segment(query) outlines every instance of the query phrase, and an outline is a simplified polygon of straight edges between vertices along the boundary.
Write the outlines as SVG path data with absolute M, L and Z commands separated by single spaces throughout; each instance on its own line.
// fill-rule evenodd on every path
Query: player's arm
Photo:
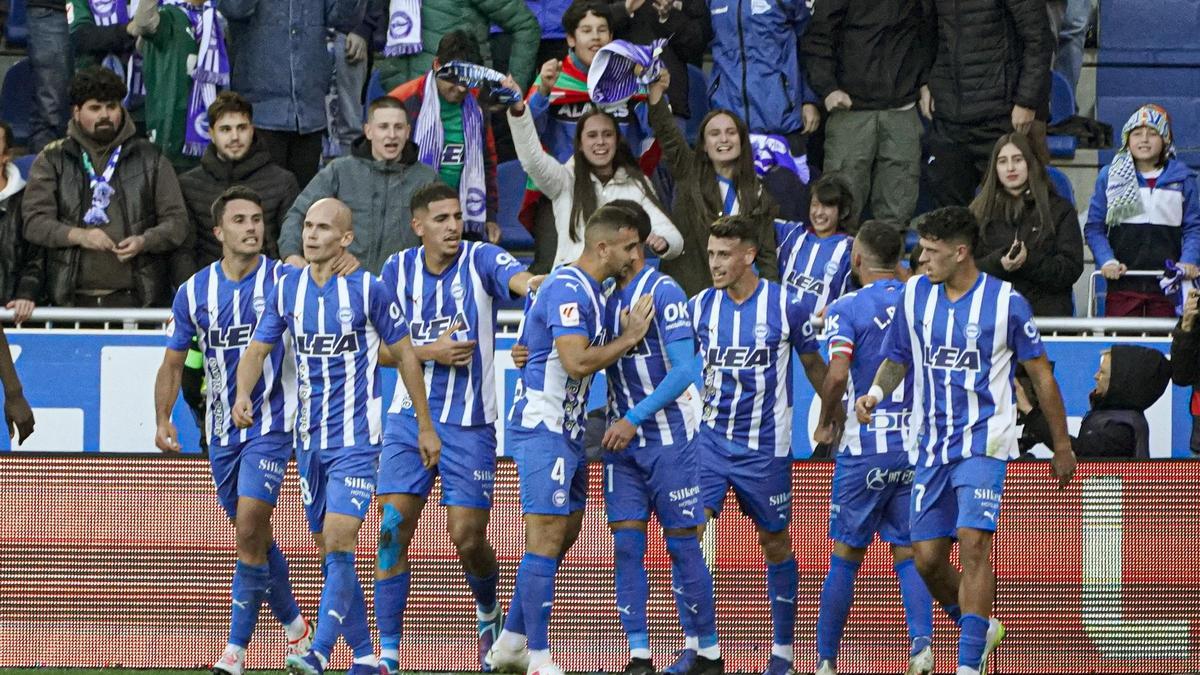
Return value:
M 591 345 L 587 335 L 579 332 L 571 332 L 555 337 L 554 342 L 565 371 L 572 379 L 582 379 L 614 363 L 624 354 L 638 344 L 646 334 L 654 316 L 653 298 L 647 295 L 641 297 L 630 309 L 623 311 L 621 321 L 621 333 L 611 341 L 603 345 Z
M 10 439 L 14 436 L 14 431 L 19 432 L 18 442 L 22 443 L 34 431 L 35 421 L 32 411 L 23 394 L 23 388 L 15 368 L 8 342 L 2 327 L 0 327 L 0 381 L 3 385 L 5 396 L 4 413 Z
M 608 428 L 602 440 L 602 447 L 614 451 L 623 450 L 636 434 L 637 427 L 681 396 L 686 389 L 698 379 L 701 371 L 701 363 L 692 338 L 674 340 L 665 346 L 666 354 L 671 367 L 664 378 L 654 390 Z
M 514 297 L 526 297 L 537 290 L 546 277 L 546 275 L 534 275 L 527 271 L 522 271 L 512 276 L 508 282 L 508 288 Z
M 173 409 L 181 387 L 182 372 L 188 351 L 180 351 L 169 347 L 165 350 L 164 357 L 156 376 L 154 391 L 154 400 L 156 419 L 155 445 L 161 450 L 167 452 L 179 452 L 178 432 L 171 418 Z
M 838 348 L 835 344 L 830 351 L 830 359 L 819 391 L 821 399 L 820 417 L 814 439 L 818 444 L 835 442 L 840 434 L 838 428 L 843 413 L 842 398 L 847 391 L 852 355 Z
M 1046 356 L 1043 354 L 1035 358 L 1021 362 L 1029 376 L 1044 416 L 1049 425 L 1053 443 L 1052 472 L 1059 482 L 1060 489 L 1070 481 L 1075 471 L 1076 461 L 1067 427 L 1065 408 L 1058 385 Z
M 865 424 L 869 423 L 872 414 L 877 405 L 894 391 L 903 382 L 908 370 L 908 365 L 887 358 L 880 364 L 868 393 L 858 398 L 855 404 L 855 412 L 860 423 Z
M 274 343 L 261 342 L 257 338 L 257 332 L 256 337 L 243 352 L 239 360 L 236 375 L 236 396 L 232 414 L 235 424 L 240 428 L 248 428 L 254 423 L 254 414 L 251 393 L 262 376 L 264 362 L 274 348 Z
M 406 335 L 403 338 L 385 346 L 381 351 L 390 353 L 391 359 L 398 364 L 399 374 L 411 400 L 418 425 L 418 446 L 425 469 L 430 469 L 437 465 L 441 449 L 441 442 L 433 426 L 425 386 L 423 364 L 411 342 L 410 336 Z

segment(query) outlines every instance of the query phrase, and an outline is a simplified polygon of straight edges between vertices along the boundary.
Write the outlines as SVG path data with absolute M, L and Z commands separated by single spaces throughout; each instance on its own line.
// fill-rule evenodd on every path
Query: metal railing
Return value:
M 1091 273 L 1088 286 L 1087 317 L 1095 317 L 1097 312 L 1097 301 L 1099 297 L 1099 293 L 1097 289 L 1097 281 L 1104 277 L 1099 269 Z M 1128 271 L 1121 277 L 1142 277 L 1147 278 L 1152 277 L 1156 278 L 1162 276 L 1162 272 L 1152 271 L 1140 271 L 1135 270 Z

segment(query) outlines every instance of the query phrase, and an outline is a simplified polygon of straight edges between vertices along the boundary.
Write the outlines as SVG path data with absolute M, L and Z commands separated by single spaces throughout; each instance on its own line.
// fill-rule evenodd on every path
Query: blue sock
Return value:
M 294 597 L 289 578 L 289 566 L 284 554 L 273 541 L 268 552 L 268 565 L 270 572 L 270 580 L 267 597 L 267 601 L 276 619 L 284 626 L 291 624 L 300 614 L 300 609 Z
M 615 573 L 616 601 L 619 619 L 626 635 L 631 649 L 649 649 L 649 643 L 646 614 L 649 590 L 644 561 L 647 544 L 646 533 L 637 529 L 618 529 L 613 532 L 615 555 Z
M 796 611 L 795 601 L 797 594 L 798 581 L 797 562 L 793 556 L 784 562 L 767 565 L 767 582 L 773 627 L 773 639 L 775 645 L 788 646 L 793 645 Z
M 513 593 L 505 619 L 504 630 L 514 634 L 525 635 L 525 627 L 524 614 L 521 601 L 520 590 L 520 586 L 515 584 Z
M 895 563 L 894 568 L 898 579 L 904 608 L 910 643 L 915 648 L 917 638 L 932 638 L 932 598 L 912 559 Z
M 959 666 L 965 666 L 975 669 L 980 667 L 986 643 L 986 635 L 989 623 L 986 618 L 973 614 L 963 614 L 960 623 L 959 655 L 958 662 Z
M 374 599 L 377 627 L 379 631 L 381 650 L 398 649 L 401 638 L 403 625 L 403 614 L 405 610 L 410 587 L 411 575 L 409 570 L 387 579 L 376 580 Z
M 712 577 L 705 563 L 698 536 L 691 535 L 682 537 L 666 536 L 666 547 L 672 561 L 673 590 L 679 588 L 674 593 L 685 635 L 699 637 L 700 647 L 709 647 L 717 643 Z
M 464 572 L 467 583 L 474 597 L 478 610 L 484 614 L 490 614 L 496 610 L 496 593 L 498 573 L 493 573 L 486 577 L 477 577 L 468 572 Z
M 351 649 L 355 658 L 370 657 L 374 655 L 374 648 L 368 622 L 364 592 L 356 574 L 353 580 L 354 595 L 343 633 L 347 644 Z
M 943 610 L 956 625 L 961 621 L 962 613 L 958 604 L 942 604 L 941 606 Z
M 554 595 L 554 585 L 557 560 L 526 552 L 523 556 L 518 568 L 517 583 L 520 588 L 522 609 L 525 621 L 525 633 L 530 650 L 545 650 L 549 648 L 548 639 L 548 627 Z
M 232 594 L 229 643 L 244 648 L 248 645 L 256 624 L 261 605 L 270 583 L 270 569 L 265 565 L 250 565 L 238 560 L 236 564 L 232 584 Z
M 845 559 L 831 553 L 829 570 L 824 581 L 820 597 L 816 633 L 818 661 L 827 660 L 835 663 L 845 626 L 853 601 L 855 579 L 861 563 Z
M 347 620 L 351 614 L 351 607 L 355 596 L 354 585 L 358 583 L 354 568 L 354 552 L 335 551 L 327 554 L 325 561 L 325 581 L 321 597 L 318 626 L 311 649 L 326 658 L 330 656 L 339 636 L 343 633 Z

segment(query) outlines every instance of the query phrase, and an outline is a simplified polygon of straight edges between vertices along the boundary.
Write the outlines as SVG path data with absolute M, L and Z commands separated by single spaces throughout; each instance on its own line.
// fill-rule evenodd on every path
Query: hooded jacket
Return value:
M 322 198 L 337 197 L 351 209 L 355 237 L 348 249 L 366 270 L 378 275 L 388 255 L 421 243 L 412 229 L 410 205 L 412 194 L 417 188 L 440 180 L 436 171 L 418 161 L 417 147 L 411 140 L 407 142 L 398 161 L 386 162 L 373 158 L 369 141 L 362 136 L 352 144 L 351 155 L 335 159 L 322 169 L 303 190 L 289 210 L 282 226 L 279 242 L 279 252 L 281 259 L 302 254 L 301 231 L 304 217 L 311 204 Z
M 43 300 L 45 267 L 44 250 L 27 242 L 24 236 L 24 222 L 21 209 L 25 181 L 14 163 L 10 162 L 5 165 L 6 185 L 0 192 L 0 306 L 14 299 L 30 300 L 40 304 Z
M 1078 455 L 1088 457 L 1148 457 L 1148 425 L 1143 413 L 1161 397 L 1172 377 L 1172 364 L 1159 350 L 1137 345 L 1115 345 L 1110 351 L 1110 376 L 1107 390 L 1103 396 L 1090 395 L 1092 407 L 1082 420 L 1078 436 L 1072 445 Z
M 170 278 L 169 257 L 187 239 L 187 215 L 175 172 L 156 146 L 144 139 L 135 137 L 135 124 L 126 111 L 122 128 L 111 142 L 101 147 L 85 135 L 73 121 L 68 124 L 67 137 L 49 144 L 32 164 L 22 206 L 27 241 L 47 249 L 47 292 L 54 305 L 73 306 L 77 290 L 132 290 L 140 306 L 169 306 L 173 285 L 183 280 Z M 107 210 L 109 222 L 100 226 L 115 244 L 132 235 L 144 236 L 143 251 L 130 261 L 120 262 L 112 252 L 86 250 L 68 241 L 71 229 L 85 226 L 83 216 L 91 205 L 91 192 L 81 153 L 88 152 L 94 166 L 102 170 L 118 144 L 123 150 L 111 182 L 116 191 Z

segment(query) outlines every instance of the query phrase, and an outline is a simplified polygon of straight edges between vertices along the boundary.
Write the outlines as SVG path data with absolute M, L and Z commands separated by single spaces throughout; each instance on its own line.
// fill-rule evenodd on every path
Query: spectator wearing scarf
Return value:
M 72 45 L 76 56 L 75 71 L 95 65 L 101 65 L 118 74 L 126 83 L 127 95 L 122 104 L 129 110 L 136 111 L 135 117 L 140 121 L 145 88 L 142 73 L 142 57 L 135 49 L 134 37 L 128 31 L 132 13 L 133 0 L 68 0 L 66 7 Z
M 144 72 L 149 95 L 146 102 L 146 120 L 147 134 L 180 173 L 195 166 L 209 143 L 206 110 L 216 97 L 218 87 L 227 86 L 229 81 L 229 63 L 222 29 L 213 0 L 141 0 L 134 18 L 134 29 L 141 39 L 140 45 L 144 56 Z

